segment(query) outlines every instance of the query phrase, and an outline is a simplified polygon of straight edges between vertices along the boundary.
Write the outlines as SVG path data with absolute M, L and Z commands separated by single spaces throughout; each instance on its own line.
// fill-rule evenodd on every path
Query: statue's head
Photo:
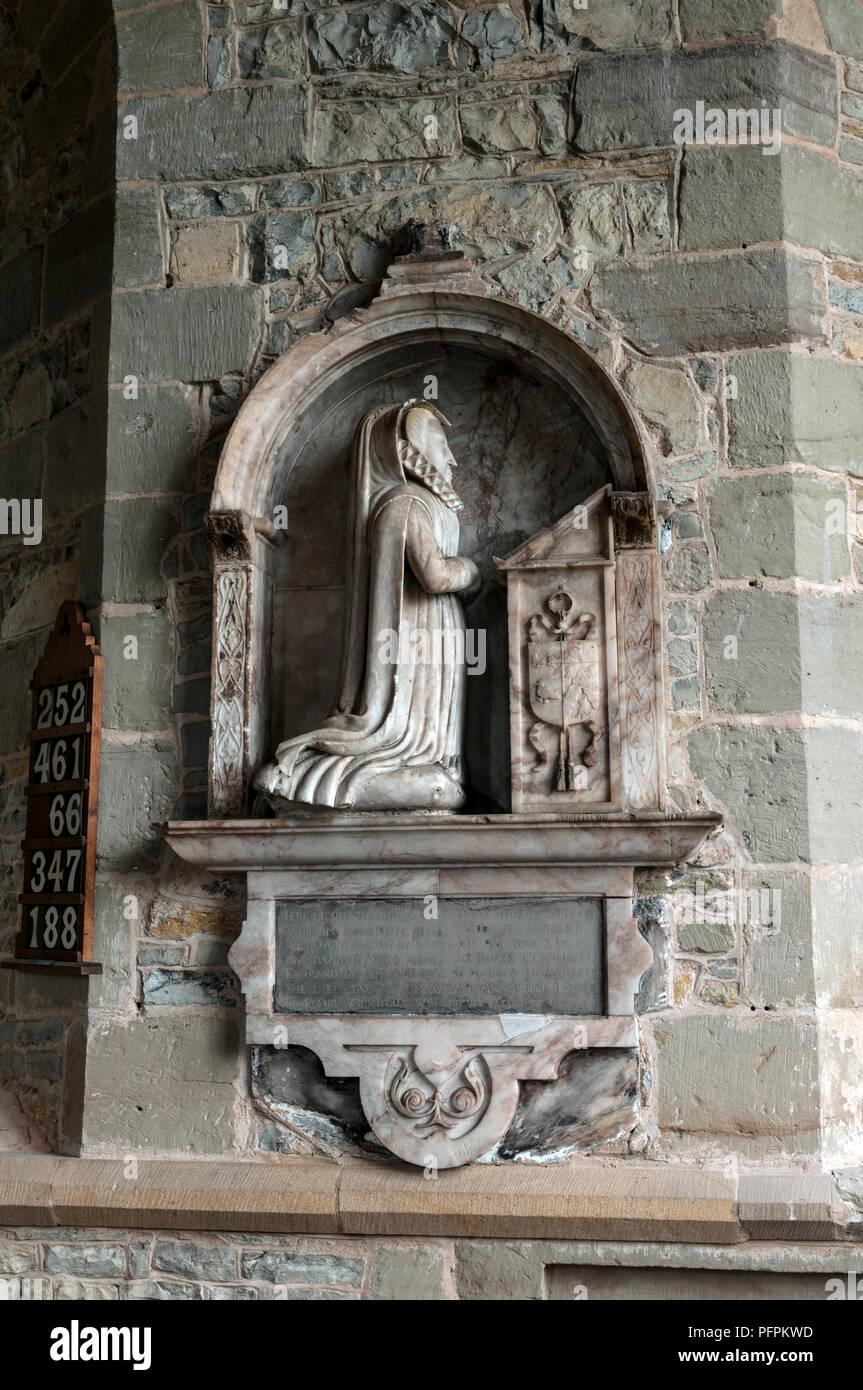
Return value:
M 437 408 L 429 404 L 419 404 L 409 400 L 399 413 L 397 428 L 399 454 L 405 473 L 421 482 L 454 510 L 460 510 L 462 505 L 452 486 L 452 474 L 457 464 L 448 443 L 444 427 L 450 423 Z

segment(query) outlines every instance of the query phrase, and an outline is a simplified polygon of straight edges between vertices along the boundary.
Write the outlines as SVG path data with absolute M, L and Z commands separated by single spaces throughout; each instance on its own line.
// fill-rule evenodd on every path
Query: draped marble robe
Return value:
M 312 806 L 332 808 L 454 810 L 465 802 L 463 774 L 464 684 L 464 613 L 458 591 L 475 591 L 478 571 L 470 560 L 458 557 L 459 523 L 454 508 L 460 505 L 447 480 L 436 476 L 408 437 L 407 414 L 415 421 L 425 412 L 443 421 L 436 408 L 411 402 L 401 407 L 380 407 L 362 420 L 354 444 L 352 501 L 348 535 L 347 617 L 339 695 L 334 713 L 319 728 L 286 740 L 277 748 L 276 759 L 262 770 L 256 782 L 278 812 Z

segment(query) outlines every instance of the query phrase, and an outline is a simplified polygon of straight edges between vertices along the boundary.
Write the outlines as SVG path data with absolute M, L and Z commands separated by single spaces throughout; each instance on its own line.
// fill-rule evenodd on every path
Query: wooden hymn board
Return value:
M 61 605 L 56 622 L 34 674 L 25 837 L 22 843 L 24 870 L 20 926 L 16 940 L 14 961 L 3 962 L 6 966 L 45 961 L 85 973 L 97 973 L 102 967 L 91 962 L 95 879 L 96 837 L 102 694 L 102 658 L 81 604 L 69 600 Z

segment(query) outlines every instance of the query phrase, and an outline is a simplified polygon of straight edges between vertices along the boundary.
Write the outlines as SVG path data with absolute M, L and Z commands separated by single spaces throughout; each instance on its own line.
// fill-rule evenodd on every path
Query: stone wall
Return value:
M 74 596 L 93 607 L 99 604 L 108 422 L 107 365 L 115 190 L 113 140 L 115 92 L 113 14 L 108 0 L 69 0 L 64 6 L 34 0 L 0 5 L 0 84 L 2 88 L 0 204 L 0 493 L 3 499 L 0 535 L 0 955 L 10 954 L 18 924 L 27 757 L 26 734 L 31 722 L 30 680 L 61 601 Z M 0 970 L 0 1036 L 4 1080 L 12 1083 L 25 1110 L 54 1144 L 73 1146 L 80 1140 L 80 1097 L 83 1074 L 86 992 L 79 982 L 54 982 Z M 10 501 L 29 525 L 20 527 Z
M 9 865 L 8 942 L 13 932 L 23 771 L 24 685 L 59 598 L 76 588 L 95 599 L 106 673 L 96 949 L 106 973 L 91 984 L 86 1079 L 74 1077 L 87 1152 L 308 1152 L 345 1143 L 336 1099 L 316 1084 L 254 1104 L 238 999 L 224 956 L 244 913 L 240 884 L 193 876 L 163 849 L 151 823 L 204 814 L 209 662 L 209 563 L 201 526 L 220 446 L 237 408 L 269 362 L 305 333 L 320 331 L 373 296 L 411 218 L 448 220 L 499 292 L 548 317 L 587 346 L 627 393 L 652 443 L 657 491 L 674 505 L 665 561 L 670 797 L 678 809 L 721 808 L 728 825 L 684 876 L 644 879 L 638 911 L 661 962 L 643 992 L 641 1078 L 629 1073 L 598 1117 L 594 1083 L 574 1063 L 551 1099 L 556 1151 L 802 1161 L 859 1161 L 861 953 L 853 906 L 861 875 L 859 630 L 863 573 L 855 489 L 862 474 L 863 240 L 859 215 L 863 150 L 863 10 L 842 0 L 701 4 L 694 0 L 613 0 L 583 9 L 571 3 L 333 5 L 308 2 L 117 4 L 117 146 L 106 439 L 100 453 L 73 406 L 62 412 L 81 429 L 67 454 L 39 422 L 7 448 L 32 450 L 31 434 L 46 438 L 44 498 L 75 490 L 69 518 L 99 518 L 87 566 L 104 553 L 100 577 L 36 589 L 24 628 L 2 629 L 4 657 L 21 688 L 4 745 L 4 861 Z M 66 1018 L 76 986 L 56 985 L 52 996 L 3 979 L 16 1085 L 34 1112 L 47 1115 L 53 1081 L 38 1072 L 63 1046 L 14 1031 L 35 1019 Z M 674 112 L 696 105 L 762 108 L 782 110 L 782 149 L 677 146 Z M 10 595 L 21 563 L 51 572 L 68 562 L 61 530 L 54 550 L 5 544 Z M 40 382 L 53 329 L 30 309 L 31 367 Z M 0 267 L 21 295 L 36 233 Z M 105 509 L 87 509 L 86 485 L 105 472 Z
M 211 1236 L 171 1231 L 76 1229 L 5 1228 L 0 1243 L 0 1284 L 9 1299 L 92 1300 L 264 1301 L 385 1299 L 443 1300 L 456 1298 L 454 1241 L 448 1240 L 414 1241 L 245 1235 Z
M 808 1248 L 778 1242 L 730 1247 L 604 1241 L 326 1238 L 140 1230 L 8 1227 L 0 1240 L 0 1287 L 8 1299 L 68 1301 L 510 1301 L 692 1298 L 694 1289 L 699 1299 L 855 1299 L 857 1285 L 846 1245 L 824 1243 Z

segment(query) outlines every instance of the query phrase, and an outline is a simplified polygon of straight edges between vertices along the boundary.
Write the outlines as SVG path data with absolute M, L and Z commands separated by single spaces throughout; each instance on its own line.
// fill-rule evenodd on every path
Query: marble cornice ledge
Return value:
M 846 1259 L 860 1246 L 847 1238 L 854 1233 L 832 1175 L 792 1173 L 735 1175 L 680 1165 L 666 1166 L 630 1160 L 611 1162 L 596 1160 L 557 1165 L 478 1165 L 441 1171 L 432 1181 L 414 1167 L 287 1157 L 271 1161 L 140 1158 L 132 1179 L 125 1159 L 0 1154 L 0 1227 L 81 1227 L 303 1234 L 664 1242 L 771 1248 L 766 1242 L 845 1242 Z
M 655 811 L 564 816 L 531 814 L 461 815 L 424 816 L 380 813 L 335 813 L 299 818 L 174 821 L 163 827 L 165 839 L 182 859 L 207 868 L 230 871 L 383 865 L 443 868 L 498 865 L 505 867 L 601 865 L 623 867 L 675 866 L 691 859 L 706 836 L 722 823 L 718 813 L 673 817 Z

